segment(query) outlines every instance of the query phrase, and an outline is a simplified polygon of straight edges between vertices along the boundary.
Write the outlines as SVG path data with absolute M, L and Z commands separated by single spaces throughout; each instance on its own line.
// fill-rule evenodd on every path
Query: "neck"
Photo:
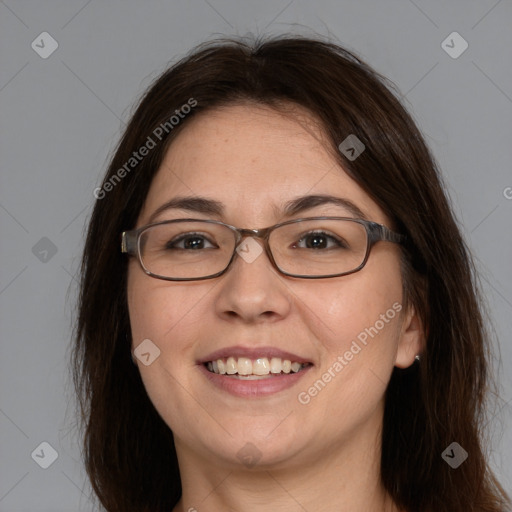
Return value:
M 358 510 L 385 512 L 400 512 L 382 486 L 380 477 L 381 431 L 373 425 L 359 427 L 349 441 L 325 448 L 324 452 L 299 460 L 299 456 L 273 466 L 247 468 L 242 465 L 216 463 L 206 459 L 175 440 L 180 465 L 183 493 L 182 498 L 172 512 L 212 512 L 220 510 L 249 510 L 253 512 L 284 512 L 312 510 L 347 512 Z

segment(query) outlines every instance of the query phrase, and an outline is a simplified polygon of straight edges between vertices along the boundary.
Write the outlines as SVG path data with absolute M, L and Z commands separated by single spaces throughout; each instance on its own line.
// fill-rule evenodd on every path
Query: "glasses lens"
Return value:
M 307 220 L 283 225 L 273 231 L 270 237 L 271 250 L 277 265 L 282 271 L 291 274 L 309 276 L 327 276 L 350 272 L 356 269 L 363 263 L 367 250 L 367 234 L 364 225 L 354 221 L 346 220 Z
M 146 270 L 158 276 L 173 278 L 199 278 L 215 274 L 222 271 L 227 265 L 233 253 L 236 239 L 233 231 L 225 226 L 207 222 L 180 221 L 152 226 L 142 232 L 139 244 L 142 263 Z

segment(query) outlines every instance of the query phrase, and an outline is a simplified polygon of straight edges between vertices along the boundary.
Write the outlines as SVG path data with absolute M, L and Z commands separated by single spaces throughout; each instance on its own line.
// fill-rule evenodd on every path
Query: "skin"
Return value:
M 128 301 L 134 348 L 147 337 L 160 348 L 161 354 L 149 367 L 137 362 L 148 396 L 174 434 L 184 494 L 173 512 L 233 510 L 269 511 L 311 511 L 398 510 L 381 487 L 379 471 L 384 394 L 394 366 L 405 368 L 412 365 L 423 344 L 422 328 L 413 307 L 405 307 L 306 405 L 297 399 L 346 352 L 357 335 L 375 323 L 394 303 L 402 304 L 402 284 L 398 245 L 381 241 L 373 248 L 366 266 L 355 274 L 335 278 L 310 280 L 279 275 L 264 253 L 250 264 L 238 256 L 227 274 L 210 280 L 185 282 L 162 281 L 144 274 L 135 257 L 131 259 L 128 277 Z M 327 151 L 323 134 L 309 115 L 296 106 L 293 116 L 262 106 L 247 104 L 220 108 L 192 118 L 172 144 L 152 184 L 136 226 L 146 225 L 151 214 L 162 204 L 178 195 L 202 195 L 225 203 L 225 215 L 216 219 L 239 227 L 262 228 L 283 220 L 270 205 L 280 206 L 297 195 L 330 194 L 350 199 L 372 220 L 392 228 L 390 221 L 376 203 L 352 180 Z M 197 360 L 220 348 L 246 343 L 251 346 L 271 345 L 307 357 L 315 366 L 294 387 L 270 396 L 250 399 L 235 397 L 212 386 L 198 369 Z M 248 442 L 257 446 L 261 456 L 256 465 L 248 469 L 236 455 Z M 322 205 L 298 216 L 350 216 L 349 212 L 336 205 Z M 163 212 L 156 220 L 190 217 L 208 219 L 206 215 L 179 210 Z

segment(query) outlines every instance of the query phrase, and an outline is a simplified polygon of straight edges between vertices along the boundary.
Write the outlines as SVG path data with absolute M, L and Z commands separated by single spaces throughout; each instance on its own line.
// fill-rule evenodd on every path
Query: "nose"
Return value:
M 265 251 L 262 241 L 251 237 L 246 237 L 238 245 L 234 259 L 229 269 L 220 277 L 221 283 L 217 290 L 216 307 L 217 314 L 225 317 L 236 318 L 249 322 L 272 318 L 277 319 L 286 316 L 290 308 L 290 294 L 286 285 L 285 278 L 274 268 Z

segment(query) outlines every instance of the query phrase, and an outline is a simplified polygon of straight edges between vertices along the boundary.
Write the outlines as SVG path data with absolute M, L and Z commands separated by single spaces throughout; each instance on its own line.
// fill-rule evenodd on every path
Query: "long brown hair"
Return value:
M 436 163 L 392 83 L 361 61 L 354 53 L 327 41 L 296 37 L 279 37 L 250 43 L 242 39 L 217 40 L 202 45 L 158 77 L 141 100 L 124 133 L 105 176 L 89 224 L 81 268 L 81 282 L 72 365 L 83 431 L 85 466 L 98 499 L 108 512 L 171 510 L 181 496 L 180 475 L 171 431 L 149 400 L 137 368 L 131 361 L 131 337 L 126 293 L 127 259 L 120 251 L 120 232 L 134 227 L 152 181 L 170 144 L 189 119 L 210 109 L 239 102 L 255 102 L 280 109 L 292 103 L 304 107 L 319 121 L 330 141 L 328 149 L 359 185 L 375 200 L 409 242 L 402 255 L 404 303 L 413 303 L 425 326 L 426 346 L 420 363 L 405 371 L 395 368 L 386 393 L 382 446 L 381 475 L 383 484 L 398 506 L 409 511 L 472 511 L 502 512 L 510 501 L 489 469 L 481 435 L 488 386 L 489 342 L 482 313 L 474 265 L 447 200 Z M 336 147 L 352 133 L 367 147 L 358 158 L 350 162 Z M 440 455 L 454 441 L 469 453 L 467 460 L 454 470 Z M 148 136 L 156 143 L 143 158 L 132 161 L 134 151 L 148 144 Z M 183 105 L 195 105 L 175 124 L 168 121 Z

